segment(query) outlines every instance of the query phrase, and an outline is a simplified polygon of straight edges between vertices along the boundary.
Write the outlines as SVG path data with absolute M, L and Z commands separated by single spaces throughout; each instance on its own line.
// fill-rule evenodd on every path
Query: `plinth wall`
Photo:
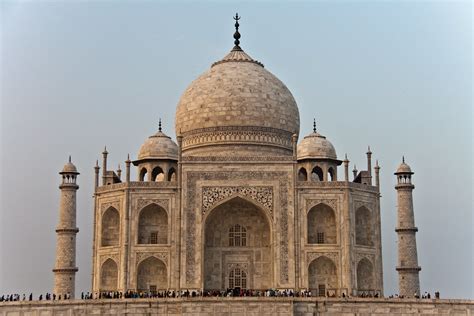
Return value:
M 378 299 L 354 299 L 296 298 L 252 298 L 185 298 L 163 299 L 129 299 L 97 300 L 44 301 L 0 303 L 0 316 L 49 316 L 92 315 L 177 315 L 202 316 L 206 315 L 251 316 L 264 316 L 268 315 L 289 316 L 332 315 L 357 316 L 362 315 L 474 315 L 474 300 L 452 300 Z

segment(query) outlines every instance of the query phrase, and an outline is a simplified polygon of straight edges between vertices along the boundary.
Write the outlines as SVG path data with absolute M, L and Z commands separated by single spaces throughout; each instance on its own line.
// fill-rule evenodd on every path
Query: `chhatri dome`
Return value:
M 161 118 L 159 124 L 159 129 L 157 133 L 149 137 L 143 144 L 140 148 L 138 155 L 138 160 L 157 159 L 163 159 L 178 160 L 178 147 L 176 143 L 168 136 L 162 132 L 161 123 Z
M 297 154 L 298 160 L 307 159 L 328 159 L 337 160 L 337 157 L 335 149 L 331 142 L 326 139 L 326 137 L 320 134 L 316 130 L 316 124 L 314 121 L 313 126 L 313 132 L 305 137 L 298 145 L 297 150 Z
M 177 136 L 183 136 L 183 156 L 192 155 L 202 156 L 210 153 L 217 154 L 215 146 L 219 146 L 219 154 L 226 155 L 230 153 L 241 156 L 273 154 L 277 155 L 292 155 L 292 136 L 299 133 L 299 114 L 296 102 L 288 88 L 275 76 L 264 68 L 263 64 L 253 59 L 240 48 L 239 44 L 238 15 L 236 19 L 235 45 L 231 52 L 222 59 L 214 63 L 209 70 L 204 73 L 191 83 L 182 95 L 177 107 L 175 126 Z

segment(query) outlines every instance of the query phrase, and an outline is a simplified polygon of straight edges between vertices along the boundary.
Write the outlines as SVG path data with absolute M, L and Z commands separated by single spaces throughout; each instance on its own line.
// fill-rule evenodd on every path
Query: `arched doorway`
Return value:
M 267 289 L 272 287 L 272 277 L 273 273 L 271 239 L 271 231 L 269 221 L 264 211 L 252 203 L 240 197 L 235 197 L 219 205 L 213 209 L 205 220 L 204 235 L 204 265 L 203 270 L 204 274 L 203 281 L 204 289 L 211 290 L 218 290 L 236 287 L 258 289 Z
M 138 227 L 138 244 L 166 244 L 168 239 L 168 217 L 166 211 L 162 207 L 155 204 L 150 204 L 144 208 L 140 211 Z
M 338 283 L 336 266 L 332 260 L 324 256 L 321 256 L 316 259 L 312 261 L 308 268 L 309 286 L 313 296 L 326 296 L 328 291 L 333 292 L 337 291 Z
M 101 246 L 117 246 L 119 243 L 119 231 L 120 219 L 119 212 L 114 207 L 110 207 L 102 214 L 101 227 Z
M 364 293 L 369 294 L 373 294 L 374 290 L 373 273 L 373 266 L 371 262 L 366 258 L 362 258 L 359 262 L 357 266 L 357 284 L 358 294 L 360 295 Z
M 118 279 L 118 269 L 117 265 L 115 261 L 109 258 L 102 264 L 100 274 L 100 291 L 103 292 L 117 291 Z
M 167 281 L 167 269 L 165 264 L 160 260 L 155 257 L 150 257 L 142 261 L 141 261 L 137 268 L 137 291 L 142 292 L 153 292 L 159 290 L 167 289 L 168 286 Z
M 356 210 L 355 217 L 356 244 L 359 245 L 369 246 L 373 246 L 373 228 L 370 211 L 366 207 L 362 206 Z
M 326 204 L 320 203 L 309 210 L 307 217 L 307 228 L 308 244 L 337 244 L 337 234 L 335 214 L 334 210 Z

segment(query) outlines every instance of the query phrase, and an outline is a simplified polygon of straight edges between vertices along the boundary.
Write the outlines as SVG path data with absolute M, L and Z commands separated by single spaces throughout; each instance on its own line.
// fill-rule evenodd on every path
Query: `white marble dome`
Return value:
M 297 160 L 310 159 L 330 159 L 337 160 L 337 156 L 336 151 L 332 143 L 327 140 L 326 137 L 320 134 L 315 131 L 312 133 L 304 137 L 304 139 L 298 144 L 297 149 Z
M 69 159 L 67 163 L 64 166 L 61 172 L 59 173 L 62 174 L 68 173 L 75 174 L 79 174 L 76 167 L 72 162 L 70 156 Z
M 405 163 L 404 157 L 402 161 L 402 162 L 397 169 L 395 173 L 396 174 L 413 174 L 413 173 L 409 165 Z
M 144 142 L 139 151 L 138 156 L 138 160 L 151 159 L 163 159 L 178 160 L 178 146 L 170 137 L 165 134 L 160 130 L 155 134 L 151 136 Z
M 213 64 L 211 68 L 193 81 L 183 93 L 177 106 L 175 126 L 176 134 L 184 136 L 183 149 L 194 146 L 205 146 L 212 143 L 222 143 L 222 139 L 213 139 L 211 134 L 206 134 L 205 139 L 199 139 L 195 138 L 187 140 L 187 136 L 210 132 L 219 133 L 224 133 L 227 143 L 256 143 L 265 143 L 265 135 L 256 136 L 250 134 L 259 132 L 268 133 L 268 143 L 274 142 L 274 145 L 284 147 L 291 150 L 291 136 L 299 133 L 299 114 L 296 102 L 288 88 L 276 77 L 264 68 L 262 64 L 254 60 L 240 49 L 234 49 L 221 60 Z M 283 139 L 275 140 L 275 135 Z

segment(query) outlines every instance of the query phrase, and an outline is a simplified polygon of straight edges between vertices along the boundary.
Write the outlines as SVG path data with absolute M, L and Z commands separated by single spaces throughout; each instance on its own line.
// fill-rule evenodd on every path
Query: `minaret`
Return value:
M 396 231 L 398 235 L 398 265 L 396 269 L 399 275 L 399 294 L 405 297 L 413 297 L 420 294 L 419 271 L 422 269 L 418 265 L 416 238 L 417 227 L 415 227 L 412 192 L 414 188 L 410 178 L 414 174 L 406 163 L 403 157 L 402 163 L 394 174 L 397 176 L 397 183 L 395 187 L 397 191 L 397 195 L 398 215 Z
M 79 187 L 76 183 L 76 179 L 79 174 L 76 169 L 69 156 L 69 161 L 60 173 L 62 176 L 62 182 L 59 187 L 61 191 L 59 215 L 59 222 L 56 230 L 57 236 L 56 257 L 55 266 L 53 270 L 54 274 L 54 288 L 53 293 L 63 297 L 67 294 L 74 299 L 75 289 L 75 275 L 78 270 L 76 266 L 76 235 L 79 230 L 76 226 L 76 192 Z

